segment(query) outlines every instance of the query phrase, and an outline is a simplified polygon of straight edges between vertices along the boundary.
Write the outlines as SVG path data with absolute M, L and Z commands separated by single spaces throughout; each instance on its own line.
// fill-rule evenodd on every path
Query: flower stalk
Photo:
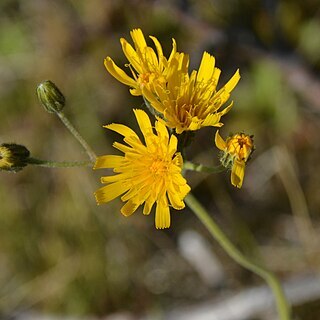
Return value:
M 194 163 L 190 161 L 186 161 L 184 164 L 183 169 L 186 170 L 198 172 L 207 173 L 219 173 L 224 171 L 227 169 L 222 165 L 212 167 L 206 166 L 205 166 L 201 164 Z
M 245 256 L 229 239 L 208 213 L 206 210 L 190 192 L 184 200 L 188 206 L 204 225 L 212 236 L 232 259 L 242 266 L 263 278 L 267 283 L 273 292 L 278 310 L 280 320 L 291 320 L 291 313 L 290 307 L 283 290 L 278 280 L 274 274 Z
M 84 149 L 92 162 L 94 162 L 96 158 L 97 157 L 95 153 L 89 145 L 83 138 L 80 134 L 75 128 L 64 114 L 63 112 L 55 112 L 66 127 L 75 138 L 81 145 Z
M 28 164 L 32 165 L 36 165 L 41 167 L 52 168 L 61 168 L 80 167 L 92 167 L 94 163 L 95 162 L 89 161 L 60 161 L 62 162 L 55 161 L 39 160 L 41 159 L 32 158 L 30 157 L 27 162 Z

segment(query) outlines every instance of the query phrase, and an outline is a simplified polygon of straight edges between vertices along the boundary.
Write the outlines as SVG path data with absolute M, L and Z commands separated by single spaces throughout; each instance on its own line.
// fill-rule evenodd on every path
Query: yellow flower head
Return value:
M 235 88 L 240 78 L 238 69 L 232 77 L 221 89 L 217 90 L 217 86 L 221 70 L 215 67 L 215 58 L 208 53 L 204 52 L 198 72 L 194 70 L 189 76 L 188 70 L 189 62 L 189 56 L 182 53 L 176 53 L 169 66 L 166 86 L 155 85 L 155 90 L 151 90 L 147 87 L 142 88 L 143 94 L 154 109 L 163 114 L 167 126 L 175 129 L 178 134 L 184 131 L 193 131 L 205 126 L 214 126 L 218 127 L 223 126 L 219 119 L 231 109 L 232 103 L 221 111 L 219 110 L 225 102 L 229 99 L 231 91 Z
M 130 91 L 132 95 L 138 96 L 141 95 L 141 87 L 148 86 L 151 90 L 156 83 L 161 84 L 166 82 L 166 75 L 168 66 L 175 55 L 176 51 L 176 43 L 174 39 L 172 39 L 173 43 L 172 51 L 168 60 L 164 57 L 161 44 L 159 42 L 155 37 L 151 36 L 150 37 L 154 44 L 156 49 L 156 51 L 147 45 L 146 41 L 141 29 L 135 29 L 130 32 L 134 44 L 134 48 L 123 38 L 120 39 L 123 51 L 129 62 L 129 67 L 133 77 L 128 76 L 122 69 L 118 67 L 110 57 L 106 57 L 104 61 L 105 66 L 109 73 L 119 81 L 124 84 L 132 88 Z
M 94 169 L 105 168 L 113 168 L 115 175 L 102 177 L 101 182 L 107 184 L 95 192 L 96 199 L 98 204 L 106 203 L 121 195 L 121 200 L 127 203 L 121 209 L 121 213 L 125 216 L 129 216 L 136 211 L 137 208 L 144 203 L 143 214 L 148 215 L 156 202 L 156 207 L 155 224 L 158 229 L 168 228 L 170 225 L 170 214 L 169 203 L 175 209 L 180 210 L 185 207 L 183 200 L 190 190 L 190 188 L 181 173 L 183 162 L 181 154 L 177 152 L 177 138 L 173 135 L 169 136 L 166 126 L 162 123 L 158 121 L 155 122 L 155 133 L 148 116 L 143 110 L 134 110 L 135 116 L 144 138 L 144 144 L 135 132 L 127 126 L 120 124 L 111 124 L 104 127 L 119 133 L 124 137 L 124 141 L 127 145 L 116 142 L 112 145 L 117 149 L 124 153 L 124 156 L 114 155 L 106 155 L 97 158 Z
M 236 187 L 241 188 L 243 182 L 245 171 L 245 166 L 247 161 L 249 160 L 250 156 L 254 149 L 253 136 L 250 136 L 243 133 L 238 133 L 232 136 L 227 138 L 225 142 L 217 130 L 215 137 L 215 143 L 218 148 L 224 152 L 220 160 L 223 166 L 227 167 L 231 167 L 231 181 L 232 185 Z

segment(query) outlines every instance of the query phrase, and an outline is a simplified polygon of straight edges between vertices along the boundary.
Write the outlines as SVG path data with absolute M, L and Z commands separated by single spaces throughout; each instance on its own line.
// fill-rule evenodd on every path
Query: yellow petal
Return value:
M 236 72 L 228 82 L 218 91 L 214 97 L 220 97 L 220 106 L 222 105 L 229 99 L 231 91 L 234 89 L 240 79 L 240 74 L 238 69 Z
M 220 112 L 219 113 L 220 116 L 222 116 L 229 112 L 233 106 L 233 100 L 229 105 Z
M 171 158 L 174 154 L 175 154 L 177 150 L 178 140 L 176 136 L 175 135 L 171 135 L 168 148 L 168 153 Z
M 142 90 L 142 94 L 147 101 L 151 104 L 154 109 L 161 113 L 165 112 L 164 111 L 164 107 L 163 105 L 158 99 L 151 91 L 147 86 L 144 86 L 140 89 Z
M 131 89 L 129 90 L 131 95 L 136 96 L 140 96 L 142 93 L 140 88 L 133 88 L 135 89 Z
M 148 199 L 146 199 L 143 211 L 144 216 L 145 215 L 149 215 L 156 200 L 154 197 L 150 196 L 149 195 Z
M 116 132 L 125 137 L 131 137 L 129 136 L 135 137 L 139 139 L 136 133 L 130 128 L 122 124 L 118 124 L 112 123 L 113 124 L 106 125 L 103 127 Z
M 191 123 L 189 125 L 188 130 L 194 131 L 200 129 L 202 125 L 202 122 L 204 121 L 200 120 L 197 116 L 193 117 L 192 116 Z
M 156 72 L 158 72 L 159 71 L 158 66 L 159 66 L 159 62 L 156 54 L 152 48 L 151 47 L 147 47 L 145 50 L 144 54 L 147 61 L 147 63 L 149 71 Z
M 136 202 L 142 203 L 148 198 L 150 193 L 151 193 L 150 186 L 148 183 L 148 176 L 144 175 L 133 175 L 130 180 L 131 186 L 130 190 L 127 191 L 121 198 L 122 201 L 126 201 L 132 198 L 139 199 Z
M 134 150 L 130 147 L 125 145 L 118 142 L 114 142 L 113 145 L 113 147 L 119 150 L 124 153 L 130 152 L 134 152 Z
M 189 185 L 185 183 L 185 184 L 179 187 L 180 191 L 180 194 L 183 199 L 191 190 L 190 186 Z
M 158 57 L 159 65 L 163 64 L 162 63 L 163 57 L 163 52 L 162 47 L 160 43 L 157 38 L 153 37 L 155 36 L 150 36 L 150 37 L 154 43 L 156 48 Z
M 125 202 L 126 201 L 130 200 L 130 199 L 135 197 L 137 195 L 138 191 L 138 189 L 134 187 L 131 187 L 121 198 L 121 200 Z
M 177 134 L 180 134 L 185 131 L 185 127 L 184 129 L 182 126 L 181 127 L 179 123 L 177 123 L 175 124 L 173 124 L 172 127 L 175 127 L 175 130 Z M 174 126 L 176 125 L 176 127 Z
M 155 219 L 155 224 L 157 229 L 162 229 L 171 227 L 170 226 L 170 210 L 168 206 L 169 205 L 164 202 L 163 204 L 161 201 L 158 201 L 157 203 Z
M 131 87 L 135 88 L 137 87 L 137 83 L 130 77 L 120 68 L 116 65 L 110 57 L 108 57 L 104 60 L 104 64 L 108 72 L 115 78 L 120 82 Z
M 242 186 L 243 181 L 245 172 L 245 163 L 244 161 L 236 160 L 235 161 L 232 167 L 231 176 L 231 181 L 232 185 L 238 188 L 241 188 Z
M 177 166 L 181 168 L 183 167 L 183 158 L 180 152 L 176 153 L 176 154 L 173 160 L 173 163 Z
M 133 200 L 129 200 L 121 209 L 121 213 L 125 216 L 127 217 L 131 215 L 136 211 L 140 204 L 139 203 L 135 203 Z
M 161 104 L 161 109 L 163 109 L 164 110 L 168 104 L 168 103 L 170 99 L 169 94 L 170 96 L 170 88 L 169 91 L 166 87 L 166 86 L 161 85 L 157 85 L 153 87 L 154 93 L 156 97 L 157 101 L 159 101 Z
M 183 209 L 185 206 L 184 202 L 182 201 L 180 197 L 181 196 L 179 193 L 179 195 L 173 190 L 168 190 L 168 196 L 170 203 L 174 209 L 179 210 Z
M 233 90 L 239 81 L 240 79 L 240 73 L 238 68 L 237 70 L 230 80 L 225 84 L 224 89 L 229 93 Z
M 141 65 L 141 61 L 139 56 L 132 46 L 123 38 L 121 38 L 120 41 L 122 48 L 123 51 L 128 61 L 129 61 L 131 65 L 139 74 L 143 72 L 142 66 Z M 133 70 L 131 68 L 131 70 L 133 74 Z
M 219 68 L 215 68 L 214 70 L 213 77 L 215 84 L 215 88 L 217 85 L 220 77 L 221 71 Z
M 109 176 L 105 176 L 101 177 L 101 183 L 111 183 L 126 179 L 127 178 L 131 175 L 127 173 L 120 173 L 122 174 L 118 174 Z
M 219 130 L 217 130 L 215 136 L 215 143 L 218 149 L 223 150 L 225 150 L 226 147 L 226 143 L 220 135 L 219 132 Z
M 202 125 L 203 127 L 208 126 L 215 126 L 219 123 L 221 116 L 219 113 L 212 113 L 208 115 L 207 115 L 203 122 L 202 121 Z
M 101 188 L 96 191 L 95 194 L 96 200 L 98 204 L 106 203 L 109 202 L 124 193 L 129 189 L 122 181 L 120 181 L 108 185 Z
M 188 54 L 182 53 L 178 53 L 177 52 L 176 57 L 179 63 L 179 67 L 178 70 L 184 74 L 187 72 L 189 65 L 190 59 Z
M 197 82 L 206 82 L 212 79 L 213 73 L 214 75 L 215 58 L 208 53 L 204 51 L 203 56 L 200 65 L 199 70 L 197 76 Z
M 163 144 L 166 145 L 168 144 L 169 138 L 168 130 L 167 129 L 163 122 L 157 121 L 156 120 L 155 126 L 157 133 L 158 137 L 161 139 Z
M 145 111 L 139 109 L 135 109 L 133 110 L 139 126 L 142 133 L 145 139 L 145 142 L 148 143 L 148 140 L 149 136 L 153 134 L 153 132 L 151 122 L 149 117 Z
M 141 29 L 139 28 L 137 29 L 133 29 L 130 33 L 135 46 L 135 47 L 141 51 L 143 51 L 146 46 L 147 46 L 145 38 Z
M 133 149 L 134 151 L 139 152 L 144 152 L 146 148 L 142 143 L 138 137 L 134 136 L 129 136 L 124 138 L 124 142 L 125 142 L 130 145 Z
M 103 156 L 97 157 L 95 164 L 93 168 L 93 169 L 106 168 L 112 168 L 120 166 L 125 162 L 125 158 L 123 156 L 113 155 L 107 155 Z
M 174 38 L 172 38 L 172 50 L 170 55 L 168 61 L 171 61 L 174 57 L 176 53 L 177 47 L 176 42 Z

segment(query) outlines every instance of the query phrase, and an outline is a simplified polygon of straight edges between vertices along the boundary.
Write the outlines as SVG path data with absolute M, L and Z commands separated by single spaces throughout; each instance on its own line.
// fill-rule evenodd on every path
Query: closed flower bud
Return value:
M 17 172 L 27 165 L 30 154 L 29 150 L 25 147 L 24 146 L 12 143 L 4 143 L 0 145 L 0 170 L 11 171 Z
M 38 85 L 37 90 L 37 95 L 40 102 L 43 106 L 47 112 L 52 113 L 59 112 L 64 108 L 65 104 L 65 98 L 61 92 L 55 84 L 49 80 L 46 80 Z

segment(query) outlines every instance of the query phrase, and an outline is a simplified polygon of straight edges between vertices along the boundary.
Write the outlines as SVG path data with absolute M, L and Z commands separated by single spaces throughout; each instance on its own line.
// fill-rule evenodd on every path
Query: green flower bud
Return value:
M 25 147 L 24 146 L 12 143 L 4 143 L 0 145 L 0 170 L 11 171 L 17 172 L 27 165 L 30 154 L 29 150 Z
M 47 112 L 52 113 L 59 112 L 64 108 L 65 104 L 65 98 L 61 92 L 55 84 L 49 80 L 46 80 L 38 85 L 37 88 L 37 95 L 40 102 Z

